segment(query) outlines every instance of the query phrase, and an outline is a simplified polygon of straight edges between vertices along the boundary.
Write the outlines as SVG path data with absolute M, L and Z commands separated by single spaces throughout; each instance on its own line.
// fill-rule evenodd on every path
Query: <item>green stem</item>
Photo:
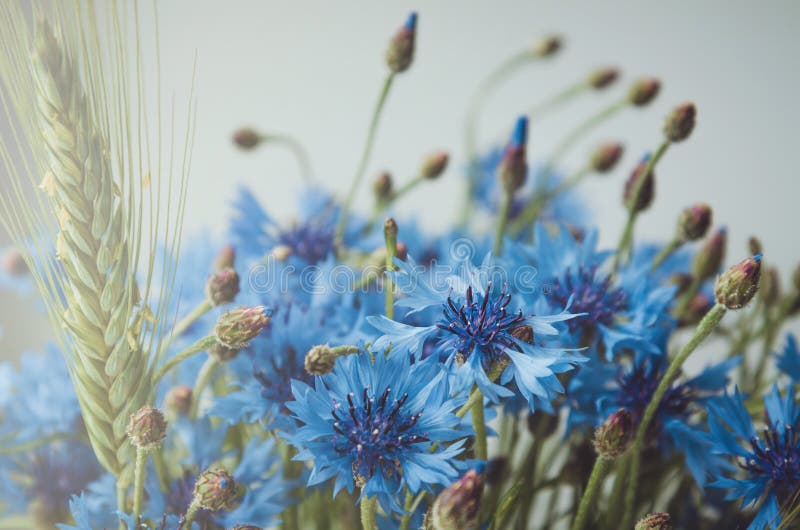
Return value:
M 157 451 L 153 453 L 153 462 L 160 488 L 162 492 L 167 492 L 169 485 L 169 480 L 166 466 L 162 451 Z
M 717 303 L 704 317 L 696 328 L 692 337 L 671 362 L 666 372 L 660 381 L 645 410 L 637 430 L 631 450 L 631 458 L 630 471 L 625 495 L 624 512 L 621 528 L 627 528 L 631 526 L 634 515 L 636 491 L 639 471 L 641 454 L 650 424 L 664 396 L 672 383 L 677 376 L 683 364 L 698 346 L 713 330 L 720 322 L 727 311 L 724 305 Z
M 181 527 L 188 530 L 191 530 L 193 522 L 200 508 L 199 499 L 194 496 L 191 502 L 184 517 L 184 521 Z
M 502 250 L 503 242 L 503 238 L 508 221 L 508 217 L 513 197 L 513 191 L 509 190 L 505 190 L 501 199 L 500 209 L 498 215 L 493 251 L 494 256 L 499 256 Z
M 297 502 L 293 502 L 300 499 L 290 499 L 290 503 L 284 511 L 282 515 L 283 520 L 282 525 L 283 530 L 299 530 L 299 507 Z M 282 453 L 284 478 L 289 482 L 294 481 L 297 477 L 296 463 L 292 459 L 292 448 L 287 444 L 283 444 Z M 290 495 L 295 496 L 296 491 L 292 491 Z
M 507 528 L 506 523 L 509 517 L 513 514 L 515 506 L 524 485 L 523 481 L 519 480 L 510 488 L 502 498 L 495 513 L 488 530 L 501 530 Z
M 377 103 L 372 116 L 368 131 L 367 138 L 363 153 L 350 188 L 342 207 L 334 234 L 334 243 L 337 251 L 341 249 L 343 245 L 344 233 L 346 228 L 347 218 L 364 175 L 371 155 L 376 135 L 378 123 L 394 78 L 394 74 L 390 72 L 385 81 Z
M 537 104 L 530 109 L 528 113 L 529 119 L 539 118 L 544 114 L 573 99 L 588 90 L 591 86 L 585 79 L 581 80 L 562 90 L 544 101 Z
M 405 499 L 404 504 L 404 514 L 402 515 L 399 527 L 399 530 L 409 530 L 410 523 L 412 514 L 413 516 L 412 508 L 414 501 L 414 497 L 410 491 L 406 491 Z
M 146 466 L 148 453 L 146 449 L 137 446 L 134 473 L 133 509 L 133 521 L 138 525 L 140 521 L 142 502 L 144 491 L 144 481 L 146 473 Z
M 196 419 L 202 392 L 211 379 L 219 363 L 215 357 L 209 356 L 201 368 L 194 386 L 192 396 L 192 402 L 189 415 L 190 419 Z
M 215 343 L 216 339 L 212 334 L 199 340 L 190 346 L 178 353 L 163 364 L 155 373 L 153 377 L 153 387 L 173 368 L 185 360 L 198 353 L 205 351 Z
M 263 140 L 284 145 L 292 152 L 296 159 L 300 168 L 303 179 L 306 183 L 310 182 L 313 173 L 311 167 L 309 156 L 301 144 L 295 139 L 287 135 L 279 134 L 269 134 L 261 136 Z
M 651 265 L 650 272 L 654 271 L 670 256 L 684 244 L 684 240 L 677 238 L 673 238 L 668 244 L 663 247 L 655 257 Z
M 44 437 L 31 440 L 16 445 L 0 447 L 0 455 L 6 455 L 31 451 L 35 449 L 59 440 L 67 440 L 72 438 L 71 434 L 63 433 L 56 433 Z
M 572 530 L 583 530 L 588 521 L 589 512 L 593 507 L 600 491 L 600 487 L 610 462 L 608 459 L 598 456 L 593 467 L 586 489 L 582 495 L 577 515 L 572 526 Z M 620 526 L 620 528 L 627 528 L 627 526 Z
M 362 499 L 360 506 L 362 530 L 377 530 L 377 497 L 366 498 Z
M 391 271 L 395 270 L 393 259 L 397 256 L 397 235 L 396 230 L 384 230 L 385 237 L 386 259 L 386 271 Z M 388 273 L 385 278 L 384 286 L 385 294 L 385 313 L 387 318 L 393 319 L 394 311 L 394 285 Z
M 171 331 L 168 337 L 159 348 L 154 362 L 157 362 L 164 356 L 171 346 L 175 338 L 181 335 L 195 322 L 207 313 L 213 308 L 213 304 L 206 298 L 188 314 L 175 325 Z
M 127 502 L 126 487 L 120 483 L 119 477 L 117 477 L 116 486 L 116 494 L 117 508 L 120 512 L 127 513 Z M 126 530 L 126 525 L 120 520 L 118 527 L 119 530 Z
M 646 180 L 644 177 L 653 171 L 656 165 L 666 152 L 670 145 L 669 140 L 664 140 L 660 145 L 653 156 L 649 158 L 641 174 L 642 178 L 638 179 L 629 200 L 628 217 L 615 254 L 612 269 L 616 273 L 624 254 L 627 255 L 632 245 L 633 239 L 633 231 L 639 212 L 637 205 Z
M 623 99 L 602 110 L 581 123 L 562 140 L 555 149 L 545 166 L 545 172 L 550 173 L 557 164 L 563 155 L 567 152 L 583 137 L 596 127 L 612 117 L 628 105 L 627 99 Z
M 474 447 L 475 459 L 485 461 L 488 459 L 487 437 L 484 412 L 483 397 L 482 393 L 477 386 L 472 390 L 478 397 L 471 409 L 473 427 L 475 431 L 475 443 Z

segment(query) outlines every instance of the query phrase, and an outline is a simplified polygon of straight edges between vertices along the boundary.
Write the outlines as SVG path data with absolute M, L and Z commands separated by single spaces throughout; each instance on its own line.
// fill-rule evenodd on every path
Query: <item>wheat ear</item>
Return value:
M 93 448 L 102 465 L 117 476 L 120 484 L 127 485 L 132 480 L 134 459 L 133 451 L 125 432 L 130 415 L 144 404 L 150 391 L 151 373 L 148 356 L 141 347 L 139 335 L 141 313 L 137 313 L 138 289 L 134 276 L 134 259 L 129 242 L 129 218 L 113 175 L 108 140 L 96 125 L 77 70 L 48 24 L 40 23 L 37 28 L 32 59 L 39 123 L 48 154 L 49 168 L 42 185 L 52 202 L 58 225 L 56 252 L 65 274 L 65 311 L 62 319 L 73 342 L 73 380 Z

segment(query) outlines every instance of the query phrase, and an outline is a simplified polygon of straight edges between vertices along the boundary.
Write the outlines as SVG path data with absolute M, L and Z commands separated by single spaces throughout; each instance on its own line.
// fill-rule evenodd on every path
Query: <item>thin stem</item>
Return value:
M 677 376 L 683 364 L 697 347 L 713 330 L 720 322 L 727 311 L 724 305 L 717 303 L 704 317 L 696 328 L 692 337 L 671 362 L 666 372 L 660 381 L 645 410 L 637 430 L 631 450 L 631 464 L 625 496 L 624 511 L 621 528 L 627 528 L 631 526 L 634 515 L 636 491 L 639 472 L 641 454 L 650 424 L 664 396 L 672 383 Z
M 196 354 L 204 351 L 211 347 L 215 342 L 216 340 L 212 334 L 199 340 L 190 346 L 178 353 L 163 364 L 156 372 L 153 377 L 153 384 L 154 386 L 173 368 L 185 360 Z
M 513 198 L 513 191 L 509 190 L 504 190 L 498 215 L 493 251 L 493 256 L 499 256 L 502 250 L 503 242 L 503 238 L 508 221 L 509 212 Z
M 174 326 L 168 337 L 159 348 L 155 361 L 156 363 L 164 356 L 171 346 L 175 338 L 183 334 L 189 327 L 213 308 L 213 304 L 207 299 L 205 299 Z
M 386 272 L 396 270 L 393 261 L 397 253 L 397 235 L 396 228 L 393 230 L 385 230 L 386 265 Z M 393 319 L 394 311 L 394 286 L 391 277 L 387 274 L 385 278 L 384 288 L 385 292 L 385 313 L 387 318 Z
M 592 86 L 584 79 L 581 80 L 571 85 L 545 100 L 535 105 L 529 110 L 528 115 L 530 119 L 541 117 L 544 114 L 568 102 L 588 90 Z
M 350 188 L 343 205 L 335 231 L 334 238 L 334 243 L 337 250 L 341 248 L 343 244 L 344 234 L 346 228 L 347 218 L 364 175 L 369 161 L 375 140 L 378 123 L 394 78 L 394 74 L 390 72 L 385 81 L 377 103 L 372 116 L 363 153 Z
M 485 461 L 488 459 L 487 437 L 482 393 L 477 386 L 472 390 L 478 397 L 471 409 L 473 427 L 475 431 L 475 443 L 474 447 L 475 459 Z
M 519 480 L 508 490 L 501 500 L 489 526 L 489 530 L 497 530 L 507 528 L 506 522 L 513 512 L 521 491 L 524 485 L 523 481 Z
M 663 247 L 655 257 L 651 265 L 650 272 L 654 271 L 669 257 L 685 243 L 682 239 L 676 237 L 671 240 L 668 244 Z
M 67 440 L 72 438 L 72 435 L 65 433 L 56 433 L 47 436 L 27 441 L 16 445 L 4 446 L 0 447 L 0 455 L 6 455 L 24 452 L 28 452 L 39 447 L 61 440 Z
M 161 491 L 166 492 L 169 486 L 166 466 L 162 451 L 157 451 L 152 454 L 154 469 L 155 469 Z
M 148 453 L 146 449 L 137 446 L 134 473 L 133 509 L 133 519 L 135 524 L 139 524 L 141 512 L 142 502 L 144 491 L 144 481 L 146 473 L 146 466 Z
M 208 356 L 199 373 L 194 386 L 192 395 L 193 397 L 189 415 L 189 417 L 193 419 L 197 417 L 198 409 L 202 391 L 209 382 L 219 364 L 216 358 L 212 356 Z
M 623 254 L 627 255 L 632 245 L 634 226 L 639 213 L 637 206 L 642 191 L 647 180 L 646 176 L 653 171 L 656 165 L 666 152 L 670 145 L 669 140 L 664 140 L 660 145 L 653 156 L 649 158 L 641 174 L 642 178 L 638 179 L 636 186 L 633 190 L 629 199 L 628 216 L 627 221 L 618 245 L 614 258 L 612 270 L 616 272 L 623 256 Z
M 593 129 L 612 117 L 628 105 L 627 99 L 622 99 L 597 113 L 580 124 L 563 139 L 555 149 L 545 166 L 545 171 L 549 173 L 556 166 L 563 155 L 567 152 L 583 137 Z
M 404 513 L 400 520 L 399 530 L 409 530 L 412 513 L 413 515 L 412 508 L 414 501 L 414 497 L 410 491 L 406 491 L 405 499 L 404 504 Z
M 362 500 L 360 506 L 362 530 L 377 530 L 377 497 L 367 497 Z
M 268 134 L 262 136 L 262 139 L 274 143 L 284 144 L 294 155 L 300 168 L 304 182 L 309 183 L 313 173 L 311 168 L 310 159 L 304 147 L 294 138 L 290 136 L 282 134 Z
M 588 522 L 588 515 L 594 504 L 599 493 L 603 478 L 609 466 L 610 461 L 608 459 L 598 456 L 593 467 L 586 489 L 583 494 L 579 506 L 577 515 L 572 526 L 572 530 L 582 530 Z M 619 528 L 627 528 L 627 526 L 622 526 Z
M 299 515 L 298 504 L 292 499 L 290 499 L 290 504 L 282 514 L 283 521 L 282 526 L 283 530 L 299 530 Z M 295 481 L 296 477 L 296 463 L 292 461 L 292 448 L 287 444 L 282 444 L 283 473 L 287 482 Z M 296 492 L 292 490 L 291 494 L 294 496 Z
M 187 530 L 191 530 L 193 522 L 200 508 L 199 500 L 197 497 L 193 497 L 191 502 L 184 517 L 184 521 L 181 528 Z
M 116 494 L 117 510 L 124 513 L 127 513 L 127 495 L 126 487 L 121 484 L 119 476 L 116 480 Z M 126 525 L 120 520 L 118 527 L 119 530 L 126 530 Z

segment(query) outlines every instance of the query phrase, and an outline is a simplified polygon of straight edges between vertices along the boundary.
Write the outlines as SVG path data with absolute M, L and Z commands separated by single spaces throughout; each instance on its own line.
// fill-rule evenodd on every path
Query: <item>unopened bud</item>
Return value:
M 214 272 L 227 268 L 233 268 L 235 263 L 235 248 L 230 245 L 226 245 L 218 252 L 214 260 L 213 265 Z
M 677 231 L 677 237 L 682 241 L 693 241 L 704 237 L 712 222 L 712 210 L 710 206 L 704 203 L 698 203 L 683 210 L 678 220 Z
M 15 248 L 9 248 L 5 253 L 3 257 L 3 270 L 11 276 L 18 277 L 26 275 L 29 271 L 22 253 Z
M 445 170 L 449 160 L 449 155 L 447 151 L 440 150 L 430 155 L 424 160 L 419 174 L 424 178 L 429 179 L 437 179 Z
M 706 314 L 713 306 L 713 300 L 707 295 L 703 293 L 697 293 L 690 301 L 686 311 L 680 315 L 680 324 L 684 326 L 693 325 L 699 323 Z
M 607 87 L 614 83 L 619 78 L 619 72 L 617 68 L 611 67 L 605 67 L 596 70 L 590 74 L 587 80 L 588 84 L 593 88 L 599 90 Z
M 127 435 L 135 447 L 147 450 L 157 449 L 161 444 L 166 435 L 167 423 L 162 412 L 154 407 L 144 406 L 131 415 L 126 431 Z
M 484 465 L 480 462 L 477 467 L 467 472 L 459 479 L 441 492 L 433 504 L 430 514 L 430 527 L 436 530 L 473 530 L 479 527 L 479 514 L 484 485 Z
M 608 459 L 613 459 L 618 457 L 625 453 L 629 447 L 632 440 L 633 429 L 631 413 L 625 409 L 620 409 L 609 416 L 601 426 L 596 429 L 593 442 L 596 452 L 600 457 Z
M 191 387 L 186 385 L 178 385 L 169 389 L 165 397 L 165 402 L 167 409 L 179 415 L 187 415 L 191 408 L 193 397 L 193 392 Z
M 727 230 L 723 227 L 716 231 L 711 237 L 707 239 L 703 246 L 697 253 L 694 258 L 693 265 L 693 274 L 701 281 L 714 277 L 718 272 L 724 260 L 727 242 Z
M 215 306 L 223 305 L 232 302 L 240 290 L 240 280 L 239 276 L 233 268 L 228 267 L 220 270 L 209 276 L 205 289 L 205 293 L 208 300 Z
M 524 116 L 520 116 L 517 121 L 509 143 L 506 148 L 502 159 L 498 168 L 498 177 L 505 190 L 512 192 L 517 190 L 523 186 L 527 177 L 527 173 L 528 169 L 526 155 L 526 149 L 528 126 L 528 119 Z
M 755 237 L 756 236 L 751 236 L 748 240 L 748 250 L 751 255 L 759 254 L 763 253 L 763 247 L 762 243 L 759 238 Z
M 693 103 L 687 102 L 677 107 L 667 116 L 664 128 L 665 137 L 672 142 L 679 142 L 684 140 L 689 137 L 695 126 L 696 120 L 696 108 Z
M 631 85 L 628 94 L 628 99 L 629 103 L 635 106 L 645 106 L 651 102 L 658 94 L 660 89 L 661 84 L 659 80 L 655 78 L 642 78 Z
M 406 22 L 394 35 L 390 41 L 386 54 L 386 61 L 388 66 L 392 72 L 397 73 L 403 72 L 409 68 L 413 60 L 415 45 L 417 15 L 416 11 L 409 14 Z
M 307 353 L 304 360 L 304 366 L 307 373 L 316 376 L 321 376 L 329 373 L 333 371 L 337 357 L 330 346 L 326 345 L 318 345 L 311 348 Z
M 276 260 L 281 262 L 286 261 L 293 253 L 293 249 L 289 245 L 277 245 L 272 249 L 269 256 Z
M 389 217 L 384 223 L 384 234 L 386 238 L 396 239 L 398 232 L 398 226 L 394 218 Z
M 250 128 L 243 128 L 236 131 L 233 136 L 233 142 L 240 148 L 246 150 L 250 150 L 258 146 L 264 139 L 262 135 Z
M 214 331 L 218 344 L 224 347 L 238 350 L 247 346 L 251 340 L 257 336 L 269 324 L 270 318 L 264 314 L 265 306 L 255 306 L 253 307 L 242 307 L 231 310 L 220 316 L 216 324 Z
M 391 198 L 393 191 L 393 180 L 391 174 L 385 170 L 377 176 L 373 184 L 373 191 L 377 200 L 380 202 L 385 202 Z
M 551 35 L 543 38 L 534 44 L 532 50 L 534 55 L 538 57 L 548 57 L 557 53 L 562 46 L 562 41 L 560 37 L 556 35 Z
M 753 297 L 758 289 L 761 270 L 761 253 L 746 259 L 735 265 L 718 277 L 715 286 L 715 293 L 716 301 L 729 309 L 735 310 L 744 307 Z
M 233 506 L 239 495 L 238 487 L 234 479 L 229 473 L 222 469 L 209 469 L 200 474 L 195 485 L 193 493 L 193 497 L 202 508 L 213 511 L 225 510 Z
M 651 513 L 642 518 L 636 523 L 635 530 L 672 530 L 671 516 L 667 513 Z
M 649 154 L 644 156 L 640 163 L 637 165 L 625 183 L 623 201 L 626 208 L 633 209 L 638 212 L 644 211 L 651 206 L 654 197 L 655 183 L 654 172 L 651 170 L 644 174 L 650 156 Z M 635 194 L 638 189 L 638 195 Z
M 595 149 L 591 157 L 590 163 L 593 170 L 599 173 L 605 173 L 611 171 L 616 165 L 622 156 L 624 149 L 623 145 L 619 143 L 611 142 L 602 145 Z

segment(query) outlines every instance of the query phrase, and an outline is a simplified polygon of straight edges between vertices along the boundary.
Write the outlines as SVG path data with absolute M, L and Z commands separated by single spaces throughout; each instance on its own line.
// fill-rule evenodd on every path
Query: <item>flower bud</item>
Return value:
M 636 523 L 635 530 L 672 530 L 671 518 L 668 513 L 651 513 L 642 518 Z
M 647 153 L 633 171 L 625 183 L 623 201 L 626 208 L 632 208 L 638 212 L 646 210 L 652 203 L 654 195 L 655 185 L 654 173 L 651 169 L 645 176 L 644 174 L 650 155 Z M 639 192 L 637 197 L 633 197 L 638 187 Z
M 394 218 L 390 218 L 385 219 L 384 226 L 384 234 L 386 238 L 391 238 L 396 240 L 398 232 L 398 226 Z
M 479 514 L 484 485 L 484 465 L 480 462 L 476 468 L 469 471 L 439 494 L 430 510 L 430 527 L 436 530 L 473 530 L 479 527 Z
M 214 331 L 217 341 L 222 346 L 237 350 L 243 348 L 265 328 L 271 319 L 264 314 L 265 306 L 255 306 L 253 307 L 242 307 L 231 310 L 220 316 L 216 324 Z
M 705 315 L 713 306 L 713 300 L 707 295 L 703 293 L 697 293 L 690 301 L 686 311 L 680 315 L 680 325 L 685 326 L 694 325 L 700 322 Z
M 599 146 L 593 153 L 590 160 L 590 163 L 593 170 L 599 173 L 605 173 L 611 171 L 616 165 L 620 159 L 624 151 L 623 144 L 612 142 Z
M 760 282 L 760 296 L 766 306 L 769 307 L 774 306 L 781 296 L 780 277 L 778 270 L 774 267 L 766 267 Z
M 596 70 L 590 74 L 587 80 L 588 84 L 593 88 L 599 90 L 603 89 L 611 85 L 618 79 L 619 73 L 618 69 L 613 67 L 604 67 Z
M 262 135 L 250 128 L 243 128 L 236 131 L 233 136 L 233 141 L 235 145 L 244 150 L 251 150 L 258 146 L 264 139 Z
M 167 423 L 161 411 L 153 407 L 148 406 L 144 406 L 131 415 L 126 431 L 127 436 L 129 437 L 133 445 L 140 449 L 150 450 L 159 448 L 166 435 Z
M 600 457 L 608 459 L 613 459 L 618 457 L 625 453 L 629 447 L 632 440 L 633 431 L 632 418 L 630 412 L 625 409 L 620 409 L 609 416 L 601 426 L 596 429 L 593 442 L 596 452 Z
M 219 271 L 226 268 L 233 268 L 235 263 L 235 248 L 230 245 L 225 245 L 217 254 L 213 263 L 213 271 Z
M 9 275 L 15 277 L 20 277 L 26 275 L 29 271 L 23 255 L 17 249 L 12 247 L 6 251 L 3 257 L 3 270 Z
M 505 190 L 513 192 L 517 190 L 523 186 L 527 177 L 528 168 L 526 157 L 526 151 L 528 120 L 526 116 L 520 116 L 517 121 L 510 141 L 506 148 L 502 159 L 498 168 L 498 177 Z
M 416 11 L 409 14 L 406 22 L 395 34 L 390 41 L 386 54 L 386 61 L 388 66 L 392 72 L 397 73 L 403 72 L 409 68 L 412 63 L 414 54 L 416 30 L 417 16 Z
M 205 293 L 208 300 L 215 306 L 223 305 L 232 302 L 240 290 L 240 280 L 239 276 L 233 268 L 226 267 L 209 276 L 205 289 Z
M 333 371 L 337 357 L 330 346 L 326 344 L 312 347 L 307 353 L 304 360 L 305 371 L 311 375 L 319 376 L 327 374 Z
M 446 169 L 449 159 L 449 155 L 447 151 L 441 150 L 430 155 L 424 160 L 419 174 L 424 178 L 433 180 L 439 177 Z
M 693 241 L 704 237 L 712 221 L 712 210 L 710 206 L 704 203 L 698 203 L 683 210 L 678 220 L 677 233 L 677 237 L 682 241 Z
M 165 397 L 165 402 L 167 409 L 179 415 L 187 415 L 191 408 L 193 397 L 193 392 L 191 387 L 186 385 L 178 385 L 169 389 Z
M 695 126 L 696 120 L 696 108 L 693 103 L 687 102 L 677 107 L 667 116 L 664 128 L 665 137 L 672 142 L 679 142 L 684 140 L 689 137 Z
M 532 50 L 534 55 L 538 57 L 548 57 L 557 53 L 560 49 L 562 45 L 562 41 L 560 37 L 556 35 L 551 35 L 543 38 L 534 44 Z
M 193 496 L 194 498 L 202 508 L 213 511 L 225 510 L 234 505 L 239 495 L 238 487 L 234 479 L 229 473 L 222 469 L 208 469 L 200 474 L 194 487 Z
M 655 78 L 642 78 L 631 85 L 627 98 L 630 104 L 641 107 L 648 104 L 658 95 L 661 84 L 659 80 Z
M 693 265 L 693 274 L 701 281 L 711 278 L 716 275 L 722 265 L 725 256 L 727 237 L 727 230 L 723 227 L 706 240 L 703 246 L 697 253 L 694 258 Z
M 751 255 L 759 254 L 763 253 L 763 247 L 762 243 L 759 238 L 755 237 L 756 236 L 751 236 L 748 240 L 748 248 Z
M 715 293 L 716 301 L 729 309 L 735 310 L 744 307 L 753 297 L 758 289 L 760 277 L 762 254 L 758 254 L 746 259 L 735 265 L 718 277 L 715 286 Z
M 378 202 L 383 202 L 387 201 L 391 198 L 393 191 L 393 180 L 391 174 L 385 170 L 377 176 L 373 184 L 373 191 Z
M 293 250 L 291 246 L 280 244 L 273 247 L 270 253 L 270 257 L 276 260 L 281 262 L 285 261 L 293 254 Z

